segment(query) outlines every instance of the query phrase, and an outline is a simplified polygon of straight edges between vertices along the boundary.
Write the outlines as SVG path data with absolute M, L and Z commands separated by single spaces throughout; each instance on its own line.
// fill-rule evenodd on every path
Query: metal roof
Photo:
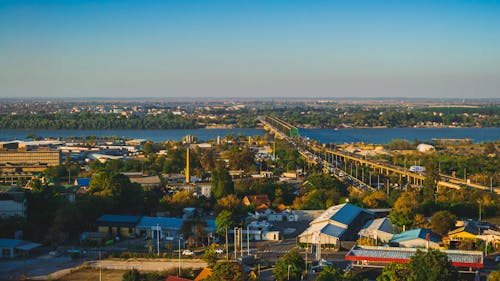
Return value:
M 139 221 L 140 221 L 141 217 L 142 216 L 137 216 L 117 215 L 103 215 L 97 219 L 97 223 L 100 225 L 120 226 L 131 227 L 136 226 Z
M 21 240 L 11 239 L 0 238 L 0 248 L 15 248 L 21 250 L 27 251 L 37 247 L 41 246 L 41 244 L 28 241 Z
M 180 229 L 184 220 L 182 218 L 162 217 L 153 217 L 145 216 L 143 217 L 142 217 L 137 225 L 138 228 L 147 228 L 156 227 L 157 223 L 160 226 L 167 228 L 174 229 Z
M 360 231 L 360 232 L 365 231 L 376 231 L 374 230 L 382 231 L 387 233 L 394 234 L 396 231 L 389 218 L 379 218 L 377 219 L 371 220 L 366 223 Z
M 340 239 L 344 233 L 345 233 L 346 229 L 332 224 L 328 222 L 324 222 L 322 223 L 314 224 L 312 225 L 299 235 L 299 237 L 302 236 L 315 235 L 313 234 L 319 233 Z
M 407 263 L 410 261 L 410 257 L 414 255 L 418 250 L 427 251 L 426 249 L 406 248 L 390 247 L 368 246 L 364 246 L 356 245 L 345 256 L 345 260 L 358 261 L 385 262 L 392 262 Z M 446 250 L 442 252 L 447 255 L 453 266 L 460 267 L 483 268 L 483 253 L 479 251 Z
M 411 240 L 417 239 L 421 239 L 426 240 L 426 237 L 428 233 L 430 236 L 430 241 L 433 242 L 437 243 L 441 241 L 440 238 L 429 229 L 423 228 L 417 228 L 394 235 L 390 242 L 393 243 L 398 243 Z
M 336 221 L 346 225 L 349 225 L 359 214 L 363 212 L 368 213 L 372 213 L 369 211 L 354 205 L 347 203 L 344 204 L 336 205 L 329 208 L 326 211 L 313 221 L 312 220 L 311 224 L 322 222 L 328 220 Z

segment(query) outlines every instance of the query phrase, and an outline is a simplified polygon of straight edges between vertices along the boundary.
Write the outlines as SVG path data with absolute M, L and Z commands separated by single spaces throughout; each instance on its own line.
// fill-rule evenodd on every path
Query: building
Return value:
M 160 180 L 159 176 L 156 175 L 154 176 L 149 176 L 133 177 L 129 177 L 131 183 L 135 183 L 139 184 L 143 187 L 153 187 L 161 185 L 161 178 Z
M 75 185 L 81 188 L 88 188 L 90 185 L 91 178 L 76 178 L 74 182 L 74 186 Z
M 392 239 L 389 241 L 390 245 L 396 245 L 400 247 L 411 248 L 424 248 L 439 249 L 439 243 L 441 242 L 440 238 L 429 229 L 423 228 L 417 228 L 394 235 Z
M 136 235 L 142 237 L 148 237 L 156 239 L 158 234 L 161 240 L 172 240 L 177 239 L 184 220 L 180 218 L 160 217 L 153 217 L 144 216 L 140 220 L 136 226 Z
M 114 215 L 103 215 L 97 219 L 98 231 L 103 233 L 107 233 L 114 236 L 119 236 L 125 238 L 129 238 L 135 236 L 136 230 L 136 226 L 139 222 L 142 216 L 136 216 Z
M 358 233 L 360 237 L 369 238 L 380 241 L 385 243 L 391 240 L 396 232 L 396 229 L 388 218 L 379 218 L 372 220 L 368 221 Z
M 435 147 L 431 145 L 423 143 L 420 144 L 416 146 L 418 147 L 416 147 L 417 151 L 422 152 L 424 153 L 429 152 L 435 151 Z
M 56 166 L 61 164 L 61 155 L 60 151 L 46 148 L 41 148 L 37 150 L 0 150 L 0 173 L 28 173 L 41 172 L 51 166 Z
M 32 250 L 43 245 L 40 244 L 27 241 L 12 239 L 8 239 L 0 238 L 0 258 L 14 258 L 20 256 L 26 255 Z
M 467 223 L 467 224 L 463 226 L 448 232 L 448 237 L 450 240 L 450 242 L 455 242 L 469 239 L 470 240 L 475 240 L 480 233 L 479 227 L 476 224 L 472 223 Z
M 411 258 L 418 250 L 423 251 L 428 251 L 424 249 L 391 247 L 365 246 L 356 245 L 345 255 L 345 260 L 352 261 L 352 266 L 368 267 L 366 266 L 375 267 L 383 267 L 390 263 L 396 262 L 397 263 L 409 263 Z M 484 267 L 483 253 L 479 251 L 444 250 L 443 252 L 447 255 L 453 266 L 466 269 L 466 270 L 479 269 Z
M 299 242 L 303 243 L 322 244 L 334 245 L 337 249 L 340 245 L 340 241 L 351 240 L 357 239 L 359 230 L 371 219 L 374 217 L 373 213 L 369 211 L 354 205 L 346 203 L 330 207 L 318 217 L 311 222 L 309 228 L 299 235 Z

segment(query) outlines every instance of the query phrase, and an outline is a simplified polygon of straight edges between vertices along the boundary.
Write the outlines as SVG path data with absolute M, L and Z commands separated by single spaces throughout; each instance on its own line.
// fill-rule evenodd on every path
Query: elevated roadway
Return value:
M 341 162 L 344 163 L 344 172 L 347 172 L 347 163 L 353 163 L 357 166 L 366 167 L 372 170 L 376 170 L 381 174 L 399 176 L 400 180 L 405 177 L 407 183 L 419 186 L 423 185 L 426 178 L 424 173 L 416 173 L 399 166 L 395 166 L 362 158 L 355 155 L 323 147 L 301 137 L 299 134 L 298 128 L 276 117 L 267 116 L 265 117 L 259 117 L 259 121 L 263 124 L 265 128 L 291 143 L 308 162 L 318 164 L 325 166 L 326 163 L 336 166 Z M 476 183 L 472 183 L 463 179 L 452 177 L 444 174 L 440 174 L 440 181 L 437 183 L 438 187 L 444 187 L 458 189 L 465 187 L 469 187 L 494 192 L 500 195 L 500 190 L 495 188 L 482 185 Z

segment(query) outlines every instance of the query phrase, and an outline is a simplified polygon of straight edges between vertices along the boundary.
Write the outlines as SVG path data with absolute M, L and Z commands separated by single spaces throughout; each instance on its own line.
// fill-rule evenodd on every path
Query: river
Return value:
M 348 128 L 339 130 L 327 129 L 299 129 L 302 136 L 317 140 L 323 143 L 349 143 L 356 142 L 377 143 L 382 144 L 387 143 L 394 139 L 405 139 L 411 141 L 417 140 L 426 141 L 430 141 L 434 138 L 444 138 L 449 139 L 470 138 L 476 143 L 491 141 L 500 140 L 500 128 Z M 181 140 L 184 135 L 193 135 L 197 137 L 199 141 L 204 141 L 217 138 L 219 136 L 223 137 L 229 134 L 251 136 L 257 135 L 261 136 L 265 134 L 264 129 L 187 129 L 165 130 L 41 130 L 37 130 L 0 130 L 0 141 L 19 140 L 25 140 L 27 135 L 31 133 L 44 138 L 64 138 L 94 136 L 102 137 L 109 136 L 114 136 L 131 139 L 136 138 L 148 139 L 157 142 L 168 140 Z

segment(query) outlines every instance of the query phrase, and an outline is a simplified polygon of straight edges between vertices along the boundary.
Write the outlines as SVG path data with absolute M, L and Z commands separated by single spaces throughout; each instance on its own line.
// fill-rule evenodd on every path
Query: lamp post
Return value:
M 157 253 L 158 257 L 160 254 L 160 250 L 159 245 L 160 235 L 161 231 L 160 230 L 159 225 L 158 223 L 156 227 L 157 241 Z
M 180 271 L 181 271 L 180 267 L 181 261 L 181 240 L 183 239 L 182 234 L 180 237 L 179 235 L 178 246 L 178 250 L 179 248 L 178 255 L 178 276 L 180 276 Z

